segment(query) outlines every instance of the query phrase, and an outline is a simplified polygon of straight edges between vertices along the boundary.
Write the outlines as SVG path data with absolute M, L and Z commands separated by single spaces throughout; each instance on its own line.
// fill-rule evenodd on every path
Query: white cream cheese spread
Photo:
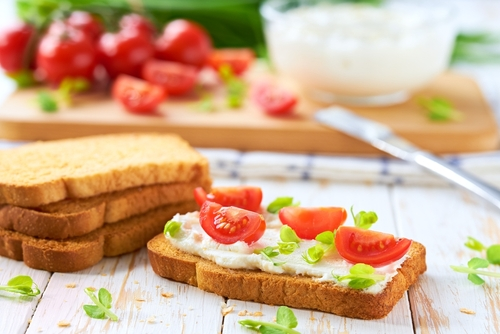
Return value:
M 284 262 L 280 265 L 276 265 L 264 256 L 254 251 L 270 246 L 276 246 L 280 238 L 280 229 L 282 225 L 277 215 L 264 214 L 267 226 L 265 233 L 258 241 L 249 245 L 242 241 L 227 245 L 216 242 L 204 231 L 199 223 L 199 212 L 192 212 L 184 215 L 178 214 L 171 220 L 182 223 L 180 231 L 172 237 L 166 233 L 166 237 L 173 246 L 185 252 L 196 255 L 214 262 L 222 267 L 234 269 L 259 269 L 265 272 L 277 274 L 304 275 L 319 281 L 329 281 L 335 284 L 347 286 L 347 281 L 338 282 L 333 275 L 347 275 L 352 265 L 341 258 L 337 251 L 328 251 L 317 264 L 310 264 L 305 261 L 302 256 L 307 249 L 317 244 L 316 240 L 303 240 L 299 243 L 299 247 L 290 255 L 281 254 L 273 258 L 274 263 Z M 403 258 L 386 266 L 376 268 L 375 274 L 385 275 L 385 279 L 363 290 L 368 293 L 376 294 L 382 291 L 390 280 L 397 274 L 397 270 L 408 256 L 404 256 Z

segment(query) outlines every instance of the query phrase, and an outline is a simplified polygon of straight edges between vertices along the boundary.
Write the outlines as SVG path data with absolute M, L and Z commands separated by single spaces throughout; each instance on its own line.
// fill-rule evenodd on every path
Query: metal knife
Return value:
M 347 109 L 335 106 L 319 110 L 314 116 L 317 121 L 322 124 L 340 131 L 370 144 L 376 148 L 398 158 L 418 165 L 429 171 L 442 177 L 453 183 L 466 189 L 486 200 L 498 208 L 500 208 L 500 190 L 489 185 L 461 169 L 449 164 L 444 160 L 432 154 L 421 149 L 404 139 L 394 134 L 390 128 L 384 125 L 357 115 Z

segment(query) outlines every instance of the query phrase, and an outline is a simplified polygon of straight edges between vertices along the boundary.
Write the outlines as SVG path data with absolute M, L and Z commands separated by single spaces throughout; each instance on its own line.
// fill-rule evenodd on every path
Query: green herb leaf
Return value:
M 438 97 L 428 98 L 420 97 L 417 101 L 420 106 L 424 108 L 427 112 L 427 116 L 430 120 L 435 121 L 461 121 L 464 116 L 462 112 L 454 108 L 454 107 L 450 101 L 446 99 Z
M 472 258 L 468 263 L 468 267 L 472 269 L 485 268 L 487 268 L 489 265 L 489 261 L 485 259 L 474 257 L 476 258 Z
M 278 247 L 279 253 L 286 255 L 290 255 L 291 254 L 299 247 L 298 243 L 294 242 L 278 242 Z
M 465 241 L 465 246 L 473 250 L 480 251 L 481 251 L 487 248 L 481 243 L 481 242 L 476 239 L 472 237 L 468 236 L 467 239 L 466 243 Z
M 301 202 L 294 202 L 294 201 L 293 197 L 278 197 L 268 205 L 267 210 L 269 212 L 274 214 L 279 212 L 279 210 L 285 207 L 294 206 L 299 206 Z
M 273 263 L 274 266 L 279 266 L 284 264 L 286 262 L 278 262 L 273 260 L 273 258 L 279 255 L 281 253 L 277 251 L 276 250 L 277 247 L 273 247 L 269 246 L 263 249 L 259 250 L 255 250 L 254 253 L 259 254 L 260 254 L 269 261 Z
M 171 220 L 167 222 L 164 228 L 164 234 L 168 234 L 167 233 L 172 237 L 176 237 L 174 236 L 180 231 L 182 224 L 182 223 L 175 221 Z
M 250 319 L 246 319 L 237 321 L 242 325 L 251 330 L 266 334 L 300 334 L 298 331 L 294 330 L 298 324 L 296 317 L 291 309 L 285 306 L 280 306 L 277 311 L 276 319 L 276 323 L 271 322 L 259 321 Z
M 354 278 L 349 281 L 348 286 L 353 289 L 362 289 L 367 288 L 377 283 L 376 282 L 374 279 L 368 278 Z
M 90 83 L 87 79 L 79 78 L 72 78 L 68 77 L 63 80 L 59 86 L 57 92 L 61 101 L 69 106 L 73 104 L 73 94 L 81 92 L 88 90 L 90 87 Z
M 333 276 L 339 281 L 349 280 L 348 286 L 354 289 L 362 289 L 367 288 L 375 284 L 379 281 L 383 281 L 385 279 L 385 275 L 375 274 L 375 270 L 372 266 L 362 263 L 358 263 L 351 267 L 348 275 L 340 276 L 336 275 L 332 273 Z
M 35 296 L 41 293 L 37 285 L 30 276 L 20 275 L 13 278 L 8 281 L 6 286 L 0 286 L 0 291 L 5 291 L 22 295 L 29 296 Z
M 486 257 L 488 261 L 492 264 L 500 265 L 500 245 L 498 244 L 489 246 L 486 252 Z
M 283 225 L 280 230 L 280 239 L 284 242 L 289 242 L 300 243 L 302 240 L 298 237 L 296 233 L 291 227 L 287 225 Z
M 281 325 L 282 325 L 288 328 L 296 328 L 298 324 L 297 318 L 296 317 L 291 309 L 285 306 L 280 306 L 277 311 L 276 322 Z
M 477 285 L 481 285 L 485 283 L 485 281 L 480 277 L 476 274 L 471 273 L 469 274 L 468 275 L 468 280 Z
M 331 231 L 324 231 L 316 236 L 315 240 L 327 245 L 334 245 L 335 243 L 335 233 Z
M 94 294 L 95 289 L 91 288 L 85 288 L 84 291 L 90 298 L 94 303 L 96 305 L 83 305 L 84 311 L 92 318 L 100 319 L 104 319 L 105 317 L 101 315 L 101 312 L 113 321 L 117 321 L 118 319 L 117 315 L 110 311 L 112 298 L 111 294 L 107 290 L 103 288 L 99 289 L 98 298 Z M 98 308 L 100 312 L 95 309 Z
M 354 225 L 357 227 L 364 229 L 369 229 L 372 225 L 378 221 L 378 217 L 376 213 L 372 211 L 367 212 L 363 211 L 358 212 L 355 216 L 353 210 L 353 206 L 351 206 L 351 213 L 354 219 Z
M 219 69 L 219 74 L 226 88 L 226 99 L 227 105 L 231 108 L 237 108 L 241 107 L 245 99 L 247 90 L 247 83 L 233 74 L 232 67 L 227 64 L 223 64 Z
M 7 76 L 14 80 L 19 88 L 23 88 L 30 87 L 36 84 L 36 81 L 33 75 L 33 71 L 24 69 L 20 70 L 20 71 L 12 73 L 7 73 Z
M 316 245 L 314 246 L 309 248 L 302 256 L 302 257 L 306 262 L 310 264 L 314 264 L 320 261 L 324 255 L 325 251 L 321 245 Z
M 353 275 L 371 275 L 375 273 L 375 268 L 367 264 L 359 263 L 351 267 L 350 272 Z
M 59 109 L 58 104 L 56 100 L 49 91 L 39 91 L 37 95 L 37 101 L 39 106 L 42 111 L 50 113 L 55 112 Z

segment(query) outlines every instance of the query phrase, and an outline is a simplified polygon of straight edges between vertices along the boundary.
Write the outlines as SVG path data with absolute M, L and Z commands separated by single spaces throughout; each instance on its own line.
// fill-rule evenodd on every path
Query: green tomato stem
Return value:
M 118 320 L 118 316 L 112 312 L 107 308 L 98 300 L 94 294 L 95 293 L 87 288 L 84 289 L 85 292 L 96 305 L 97 306 L 113 321 L 117 321 Z

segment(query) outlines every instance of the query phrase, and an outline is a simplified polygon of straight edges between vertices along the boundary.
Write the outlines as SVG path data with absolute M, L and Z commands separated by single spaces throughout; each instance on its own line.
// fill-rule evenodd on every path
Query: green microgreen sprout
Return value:
M 167 233 L 172 237 L 176 237 L 174 236 L 180 231 L 182 224 L 182 223 L 176 221 L 170 220 L 165 225 L 164 230 L 164 234 L 168 234 Z
M 320 261 L 327 252 L 335 248 L 335 235 L 336 231 L 332 232 L 333 231 L 324 231 L 316 236 L 315 240 L 319 242 L 319 243 L 309 248 L 302 256 L 305 261 L 310 264 L 314 264 Z
M 429 98 L 421 97 L 417 99 L 417 103 L 427 111 L 427 117 L 432 121 L 459 121 L 463 120 L 464 116 L 463 112 L 456 109 L 450 101 L 444 98 L 439 97 L 435 97 Z
M 468 279 L 473 283 L 477 285 L 482 285 L 485 281 L 478 275 L 488 276 L 498 278 L 500 278 L 500 272 L 495 272 L 483 270 L 479 270 L 477 269 L 487 268 L 490 263 L 488 260 L 480 258 L 475 257 L 468 262 L 467 267 L 463 266 L 455 266 L 451 265 L 450 267 L 455 271 L 461 273 L 468 273 Z
M 247 84 L 241 79 L 236 76 L 233 72 L 231 66 L 227 64 L 223 64 L 219 69 L 219 74 L 225 86 L 226 90 L 226 101 L 227 105 L 231 108 L 238 108 L 242 106 L 246 96 L 247 90 Z
M 51 93 L 45 90 L 43 90 L 38 92 L 37 97 L 37 102 L 41 110 L 48 113 L 56 112 L 59 108 L 57 101 Z
M 36 79 L 34 78 L 33 71 L 31 70 L 26 69 L 22 69 L 22 70 L 12 73 L 7 73 L 8 77 L 14 80 L 19 88 L 23 88 L 30 87 L 36 84 Z
M 85 292 L 96 305 L 83 305 L 83 309 L 89 317 L 96 319 L 105 319 L 107 315 L 107 317 L 113 321 L 118 321 L 118 316 L 111 311 L 110 311 L 112 299 L 110 292 L 104 288 L 99 289 L 97 298 L 94 293 L 95 289 L 89 287 L 84 289 Z
M 298 247 L 298 245 L 302 240 L 298 237 L 293 229 L 287 225 L 283 225 L 280 230 L 280 237 L 281 241 L 277 243 L 277 246 L 268 246 L 263 249 L 259 250 L 255 250 L 254 253 L 263 255 L 266 259 L 272 262 L 276 267 L 283 264 L 286 262 L 277 262 L 272 259 L 281 254 L 288 255 L 292 254 Z
M 378 221 L 378 217 L 376 213 L 372 211 L 367 212 L 365 211 L 361 211 L 356 214 L 354 214 L 353 207 L 352 205 L 350 210 L 354 220 L 354 225 L 357 227 L 364 229 L 369 229 L 372 225 Z
M 499 265 L 500 263 L 500 244 L 495 244 L 488 247 L 487 247 L 482 243 L 476 239 L 472 237 L 468 236 L 466 243 L 465 241 L 465 246 L 473 250 L 475 250 L 481 252 L 485 251 L 486 253 L 486 259 L 492 264 Z
M 294 206 L 299 206 L 300 202 L 296 201 L 295 203 L 293 197 L 278 197 L 268 205 L 267 210 L 270 214 L 271 213 L 275 214 L 279 212 L 279 210 L 285 207 Z
M 299 334 L 301 333 L 293 329 L 297 327 L 298 322 L 296 317 L 291 309 L 285 306 L 280 306 L 277 311 L 276 318 L 276 322 L 268 322 L 255 320 L 251 319 L 248 319 L 237 321 L 242 325 L 249 329 L 260 333 L 267 334 Z
M 41 293 L 37 285 L 30 276 L 22 275 L 14 277 L 7 282 L 7 285 L 0 286 L 0 291 L 5 291 L 18 294 L 25 296 L 35 296 Z
M 339 281 L 349 280 L 348 286 L 353 289 L 362 289 L 367 288 L 385 279 L 385 275 L 375 274 L 375 270 L 372 266 L 362 263 L 358 263 L 351 267 L 348 275 L 340 276 L 332 273 L 333 277 Z

